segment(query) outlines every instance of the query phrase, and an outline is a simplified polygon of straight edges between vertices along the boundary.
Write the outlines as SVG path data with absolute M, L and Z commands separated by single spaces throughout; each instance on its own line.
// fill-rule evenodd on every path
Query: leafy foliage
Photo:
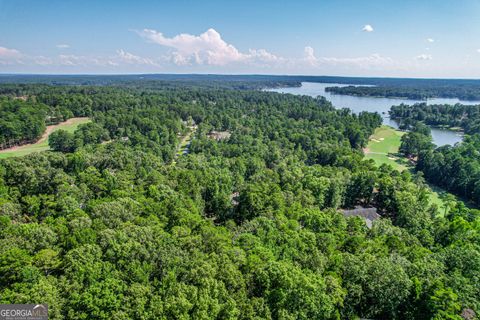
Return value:
M 360 96 L 399 98 L 404 98 L 416 100 L 425 100 L 429 98 L 457 98 L 463 100 L 480 100 L 480 93 L 478 84 L 472 83 L 456 84 L 452 82 L 444 81 L 444 83 L 436 83 L 441 82 L 440 78 L 437 82 L 425 79 L 422 84 L 419 80 L 417 84 L 405 78 L 405 85 L 392 85 L 387 82 L 374 86 L 360 86 L 328 87 L 324 90 L 337 94 Z
M 468 134 L 480 133 L 480 105 L 464 105 L 460 104 L 450 105 L 428 105 L 425 103 L 420 104 L 415 104 L 410 106 L 406 105 L 392 106 L 390 112 L 389 112 L 392 119 L 400 120 L 400 122 L 408 125 L 409 122 L 418 122 L 420 121 L 427 125 L 434 126 L 440 126 L 462 128 Z
M 480 312 L 480 244 L 479 212 L 454 201 L 445 218 L 438 215 L 437 209 L 428 205 L 426 189 L 420 178 L 363 160 L 361 149 L 381 120 L 378 114 L 364 113 L 356 116 L 347 110 L 336 110 L 324 99 L 263 92 L 187 87 L 147 89 L 111 87 L 38 86 L 33 87 L 38 100 L 52 108 L 79 101 L 77 114 L 91 115 L 94 123 L 79 128 L 74 134 L 59 133 L 50 141 L 65 152 L 47 152 L 0 161 L 0 303 L 44 302 L 49 304 L 52 319 L 338 319 L 362 317 L 383 319 L 456 318 L 464 308 Z M 337 209 L 357 205 L 375 205 L 382 216 L 369 230 L 361 218 L 345 218 Z M 179 139 L 189 131 L 187 124 L 192 118 L 198 126 L 188 153 L 172 162 Z M 229 139 L 215 140 L 207 135 L 213 130 L 230 131 Z

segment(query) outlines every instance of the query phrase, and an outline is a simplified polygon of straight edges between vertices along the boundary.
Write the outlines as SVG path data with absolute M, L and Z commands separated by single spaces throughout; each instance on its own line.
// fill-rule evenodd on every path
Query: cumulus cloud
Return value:
M 144 58 L 125 51 L 121 49 L 117 51 L 117 55 L 113 58 L 119 60 L 128 64 L 145 65 L 149 65 L 158 66 L 158 64 L 151 59 L 149 58 Z
M 372 69 L 382 67 L 391 67 L 395 66 L 395 62 L 392 58 L 383 56 L 377 53 L 375 53 L 368 56 L 348 58 L 343 58 L 329 57 L 320 59 L 324 62 L 336 66 L 346 66 L 351 68 L 368 69 Z
M 34 57 L 33 58 L 33 62 L 38 65 L 43 66 L 51 65 L 54 63 L 53 59 L 49 58 L 50 57 L 40 56 L 36 56 Z
M 65 49 L 70 48 L 70 45 L 66 44 L 57 44 L 56 47 L 60 49 Z
M 58 56 L 60 64 L 66 66 L 70 66 L 85 65 L 87 60 L 85 57 L 73 55 L 63 55 L 63 54 Z
M 307 64 L 314 66 L 318 64 L 318 60 L 315 55 L 313 47 L 307 46 L 304 48 L 304 61 L 308 63 Z
M 58 55 L 49 57 L 24 54 L 14 49 L 0 47 L 0 64 L 7 65 L 22 64 L 26 66 L 49 66 L 62 67 L 71 70 L 81 70 L 90 69 L 107 70 L 127 68 L 129 70 L 174 70 L 179 66 L 187 66 L 201 70 L 217 70 L 224 67 L 233 72 L 249 72 L 268 69 L 273 72 L 300 72 L 315 73 L 328 71 L 364 69 L 381 70 L 396 67 L 396 62 L 390 58 L 378 54 L 356 57 L 328 57 L 316 56 L 315 51 L 312 46 L 306 46 L 303 51 L 303 55 L 295 57 L 285 57 L 274 54 L 264 49 L 257 49 L 239 50 L 233 45 L 224 40 L 216 30 L 210 29 L 198 35 L 184 34 L 179 34 L 172 37 L 166 37 L 160 32 L 150 29 L 146 29 L 136 32 L 145 40 L 170 49 L 167 54 L 158 55 L 154 57 L 145 57 L 135 54 L 124 49 L 120 49 L 109 55 L 80 55 L 63 53 Z M 56 45 L 59 49 L 68 48 L 68 45 Z
M 138 34 L 149 41 L 174 49 L 173 56 L 174 63 L 181 65 L 185 65 L 194 62 L 198 64 L 223 65 L 233 62 L 245 60 L 245 55 L 241 53 L 232 45 L 225 42 L 217 31 L 213 29 L 209 29 L 198 36 L 187 34 L 181 34 L 177 35 L 172 38 L 165 37 L 162 33 L 151 29 L 145 29 Z
M 415 57 L 418 60 L 432 60 L 432 55 L 428 54 L 421 54 Z
M 90 55 L 60 54 L 56 56 L 47 57 L 40 55 L 31 55 L 22 53 L 16 49 L 12 49 L 0 46 L 0 65 L 13 65 L 36 66 L 53 66 L 76 67 L 105 67 L 128 66 L 152 66 L 159 67 L 158 59 L 156 60 L 135 55 L 122 49 L 116 51 L 116 53 L 108 56 L 94 55 Z
M 91 56 L 75 55 L 71 54 L 67 55 L 64 54 L 58 55 L 57 59 L 52 63 L 67 66 L 89 66 L 112 67 L 124 65 L 135 65 L 139 66 L 144 65 L 148 65 L 157 67 L 160 65 L 152 59 L 138 56 L 121 49 L 116 51 L 116 54 L 108 56 Z
M 179 70 L 178 66 L 188 66 L 188 70 L 206 72 L 227 71 L 231 73 L 239 72 L 292 73 L 318 74 L 335 73 L 354 74 L 359 71 L 363 73 L 374 72 L 397 71 L 405 72 L 417 67 L 430 65 L 426 63 L 414 63 L 415 59 L 419 61 L 432 59 L 431 55 L 425 53 L 407 61 L 396 60 L 378 53 L 360 56 L 324 56 L 317 54 L 312 46 L 304 46 L 303 53 L 292 57 L 279 56 L 264 49 L 257 48 L 245 50 L 237 49 L 233 44 L 229 43 L 214 29 L 209 29 L 205 32 L 198 35 L 184 34 L 179 34 L 172 37 L 168 37 L 157 31 L 150 29 L 135 31 L 145 40 L 163 47 L 167 48 L 166 52 L 150 57 L 142 56 L 125 49 L 116 50 L 110 54 L 98 55 L 86 55 L 66 54 L 67 52 L 49 57 L 21 53 L 17 50 L 0 47 L 0 64 L 13 67 L 17 64 L 25 67 L 38 66 L 39 70 L 65 70 L 79 72 L 86 70 L 95 70 L 95 72 L 112 71 L 120 72 L 125 70 L 137 72 L 144 71 L 175 71 Z
M 101 57 L 81 56 L 75 55 L 59 55 L 56 63 L 65 66 L 104 66 L 102 67 L 109 66 L 118 66 L 118 63 L 114 61 L 108 57 Z
M 5 58 L 18 58 L 22 55 L 21 54 L 18 50 L 14 49 L 10 49 L 5 47 L 0 47 L 0 57 Z
M 249 67 L 253 66 L 280 70 L 281 69 L 312 68 L 318 69 L 327 66 L 339 66 L 351 68 L 364 68 L 394 65 L 394 61 L 390 58 L 375 54 L 369 56 L 348 58 L 326 57 L 316 57 L 314 49 L 310 46 L 306 46 L 304 49 L 303 57 L 297 58 L 287 58 L 276 55 L 264 49 L 250 49 L 244 52 L 237 49 L 234 45 L 227 43 L 217 31 L 213 29 L 209 29 L 205 32 L 199 35 L 183 34 L 176 35 L 172 37 L 167 37 L 160 32 L 150 29 L 145 29 L 137 32 L 145 40 L 171 49 L 167 58 L 168 61 L 178 66 L 190 66 L 194 65 L 217 66 L 238 66 Z M 372 27 L 368 25 L 367 29 L 373 31 Z
M 426 38 L 427 42 L 432 43 L 436 41 L 432 38 L 427 38 L 427 40 Z
M 183 33 L 170 38 L 155 30 L 147 29 L 137 32 L 139 35 L 148 41 L 173 49 L 171 53 L 171 61 L 177 65 L 189 65 L 193 64 L 219 66 L 223 66 L 232 63 L 269 63 L 283 61 L 281 58 L 263 49 L 250 49 L 247 53 L 240 52 L 237 48 L 223 40 L 220 34 L 214 29 L 210 28 L 205 32 L 197 36 Z
M 395 65 L 395 61 L 389 57 L 385 57 L 377 53 L 372 54 L 368 56 L 358 57 L 341 57 L 343 58 L 335 57 L 316 57 L 313 48 L 309 46 L 304 48 L 304 56 L 303 61 L 309 65 L 314 67 L 329 66 L 333 66 L 354 67 L 363 69 L 367 68 L 386 67 Z
M 269 52 L 264 49 L 250 49 L 248 54 L 246 56 L 247 60 L 255 62 L 264 63 L 269 63 L 284 62 L 285 60 L 284 58 L 280 57 Z
M 373 27 L 369 24 L 366 24 L 362 29 L 362 31 L 367 32 L 372 32 L 374 31 Z
M 24 55 L 19 51 L 15 49 L 12 49 L 0 46 L 0 64 L 5 64 L 22 63 L 21 59 Z

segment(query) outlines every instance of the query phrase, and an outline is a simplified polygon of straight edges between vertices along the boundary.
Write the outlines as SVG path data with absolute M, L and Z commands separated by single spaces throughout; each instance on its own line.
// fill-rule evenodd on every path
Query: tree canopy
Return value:
M 346 319 L 363 318 L 386 319 L 459 319 L 464 310 L 480 313 L 480 212 L 452 200 L 447 214 L 429 203 L 424 179 L 408 172 L 401 173 L 386 165 L 377 168 L 372 160 L 364 160 L 362 151 L 374 129 L 382 123 L 380 115 L 373 113 L 352 114 L 348 109 L 337 110 L 325 99 L 265 92 L 201 86 L 150 87 L 132 86 L 66 86 L 31 85 L 22 92 L 50 108 L 67 105 L 75 115 L 90 115 L 93 121 L 72 133 L 58 131 L 49 141 L 56 150 L 0 160 L 0 303 L 49 303 L 50 319 Z M 358 205 L 375 207 L 381 216 L 369 229 L 361 217 L 346 218 L 340 210 Z M 193 136 L 188 153 L 175 158 L 178 144 L 188 133 Z M 215 140 L 208 134 L 215 130 L 230 132 L 229 138 Z M 463 153 L 475 152 L 476 143 Z

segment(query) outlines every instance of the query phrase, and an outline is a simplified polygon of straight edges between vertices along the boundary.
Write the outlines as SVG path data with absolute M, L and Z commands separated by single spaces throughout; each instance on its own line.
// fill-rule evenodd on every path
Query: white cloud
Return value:
M 427 42 L 432 43 L 436 41 L 432 38 L 427 38 L 427 40 L 426 38 Z
M 362 29 L 362 31 L 367 32 L 372 32 L 374 31 L 373 27 L 369 24 L 366 24 Z
M 316 57 L 314 50 L 311 46 L 305 46 L 303 58 L 287 58 L 275 55 L 263 49 L 251 49 L 246 52 L 242 52 L 232 45 L 223 40 L 220 34 L 215 29 L 209 29 L 200 35 L 182 34 L 177 35 L 170 38 L 165 36 L 160 32 L 149 29 L 145 29 L 137 33 L 146 40 L 172 49 L 167 59 L 174 64 L 178 66 L 190 66 L 194 65 L 219 66 L 233 65 L 247 67 L 255 66 L 262 67 L 266 67 L 271 69 L 284 70 L 294 69 L 299 66 L 309 70 L 313 67 L 318 70 L 326 66 L 338 66 L 350 68 L 365 68 L 395 65 L 393 59 L 376 54 L 362 57 L 346 58 L 324 57 Z M 374 30 L 369 26 L 368 30 Z
M 361 57 L 345 58 L 321 58 L 325 63 L 329 63 L 335 65 L 344 65 L 366 69 L 374 67 L 390 66 L 394 66 L 394 60 L 389 57 L 385 57 L 379 54 L 375 53 L 368 56 Z
M 157 66 L 159 65 L 152 60 L 153 59 L 145 58 L 129 53 L 121 49 L 117 50 L 117 54 L 114 58 L 115 60 L 119 60 L 120 62 L 124 62 L 128 64 L 145 65 L 152 65 Z
M 96 57 L 88 56 L 66 55 L 58 55 L 58 61 L 55 61 L 55 64 L 66 66 L 104 66 L 102 67 L 109 66 L 118 66 L 119 64 L 111 58 L 107 57 Z
M 304 60 L 310 65 L 315 66 L 318 64 L 318 60 L 315 56 L 314 50 L 312 47 L 308 46 L 307 45 L 304 49 Z
M 107 56 L 90 56 L 66 55 L 62 54 L 52 63 L 65 66 L 90 66 L 109 67 L 113 67 L 125 65 L 134 65 L 138 66 L 142 65 L 159 66 L 153 59 L 141 57 L 125 51 L 122 49 L 117 50 L 115 55 Z
M 269 52 L 264 49 L 250 49 L 248 54 L 246 56 L 248 60 L 257 63 L 274 63 L 281 62 L 285 61 L 285 59 L 281 57 L 275 55 Z
M 117 50 L 116 54 L 108 56 L 97 56 L 91 55 L 87 56 L 70 54 L 61 54 L 57 56 L 48 57 L 40 55 L 32 55 L 24 54 L 17 50 L 0 46 L 0 65 L 13 65 L 36 66 L 53 66 L 76 67 L 105 67 L 128 66 L 160 66 L 153 59 L 141 57 L 125 51 L 123 50 Z
M 59 55 L 59 61 L 61 65 L 70 66 L 84 65 L 85 58 L 83 57 L 78 56 L 74 55 Z
M 43 66 L 50 65 L 52 65 L 54 63 L 52 59 L 44 56 L 37 56 L 32 58 L 35 64 Z
M 238 63 L 261 64 L 283 61 L 281 58 L 263 49 L 251 49 L 246 53 L 242 53 L 232 45 L 223 40 L 220 34 L 215 30 L 211 28 L 198 36 L 189 34 L 180 34 L 170 38 L 166 37 L 160 32 L 150 29 L 145 29 L 136 33 L 148 41 L 173 49 L 170 56 L 171 61 L 177 65 L 187 65 L 196 64 L 201 65 L 224 66 L 231 63 Z
M 70 45 L 66 44 L 57 44 L 56 47 L 60 49 L 65 49 L 70 48 Z
M 343 55 L 327 56 L 321 52 L 326 49 L 320 46 L 314 50 L 313 46 L 306 46 L 295 56 L 280 56 L 260 48 L 242 49 L 227 41 L 214 29 L 210 29 L 203 33 L 195 35 L 187 34 L 180 34 L 168 37 L 157 31 L 148 29 L 137 32 L 143 39 L 157 45 L 159 54 L 146 56 L 124 49 L 102 54 L 74 55 L 67 51 L 58 51 L 56 55 L 44 56 L 24 53 L 11 48 L 0 47 L 0 69 L 4 72 L 63 72 L 74 73 L 91 72 L 95 73 L 168 72 L 188 71 L 194 73 L 254 73 L 277 74 L 313 74 L 403 76 L 439 76 L 469 74 L 474 74 L 480 70 L 479 60 L 471 59 L 464 71 L 459 69 L 458 64 L 450 65 L 440 57 L 432 58 L 432 50 L 419 50 L 419 55 L 394 59 L 379 53 L 356 55 L 353 49 Z M 424 38 L 425 47 L 430 47 L 431 42 Z M 471 50 L 477 51 L 480 57 L 480 48 Z M 178 66 L 189 66 L 184 68 Z
M 432 55 L 428 54 L 422 54 L 415 57 L 418 60 L 432 60 Z
M 21 59 L 24 55 L 19 51 L 15 49 L 12 49 L 0 46 L 0 64 L 5 65 L 13 64 L 17 63 L 19 64 L 23 63 Z
M 0 45 L 0 58 L 9 59 L 13 59 L 20 58 L 22 55 L 19 51 L 15 49 L 10 49 L 5 47 L 1 47 Z
M 375 53 L 368 56 L 360 57 L 347 58 L 329 57 L 316 57 L 313 48 L 309 46 L 304 48 L 304 56 L 303 61 L 305 61 L 308 65 L 316 67 L 327 66 L 332 66 L 355 67 L 363 69 L 368 68 L 394 66 L 395 62 L 392 58 L 383 56 L 379 54 Z

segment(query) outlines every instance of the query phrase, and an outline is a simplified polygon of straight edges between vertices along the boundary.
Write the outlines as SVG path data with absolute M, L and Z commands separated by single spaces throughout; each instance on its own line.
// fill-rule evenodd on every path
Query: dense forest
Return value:
M 46 125 L 45 125 L 48 107 L 46 105 L 35 103 L 31 101 L 23 101 L 23 99 L 2 97 L 0 95 L 0 149 L 35 140 L 45 131 Z
M 361 77 L 279 75 L 230 75 L 208 74 L 160 74 L 104 75 L 16 75 L 0 74 L 0 83 L 4 86 L 11 83 L 11 87 L 19 89 L 27 87 L 32 84 L 39 88 L 39 84 L 60 86 L 71 85 L 90 85 L 132 87 L 143 89 L 147 87 L 158 87 L 160 83 L 163 88 L 168 87 L 188 86 L 210 88 L 231 88 L 243 90 L 248 89 L 261 89 L 266 88 L 300 86 L 302 82 L 312 82 L 338 84 L 343 84 L 361 86 L 374 86 L 378 88 L 391 88 L 387 90 L 395 90 L 408 91 L 419 90 L 423 92 L 436 93 L 432 96 L 444 94 L 453 97 L 461 98 L 467 92 L 478 97 L 480 90 L 480 80 L 474 79 L 430 79 L 408 78 Z M 423 99 L 427 96 L 422 93 Z
M 399 86 L 395 85 L 357 86 L 348 86 L 342 87 L 334 86 L 325 88 L 325 91 L 337 94 L 360 96 L 377 97 L 402 98 L 417 100 L 425 100 L 429 98 L 457 98 L 463 100 L 480 100 L 480 88 L 478 84 L 464 84 L 460 85 L 454 84 L 445 84 L 447 85 L 435 86 L 428 85 L 424 86 L 411 85 Z
M 427 180 L 452 192 L 476 203 L 476 205 L 480 205 L 480 135 L 466 136 L 463 142 L 453 147 L 448 145 L 436 149 L 424 148 L 420 151 L 416 168 L 424 173 Z
M 2 114 L 16 114 L 17 95 L 26 96 L 25 106 L 40 106 L 45 117 L 55 111 L 90 117 L 94 121 L 69 134 L 61 131 L 51 136 L 50 145 L 56 150 L 0 160 L 0 303 L 48 303 L 50 319 L 356 319 L 462 319 L 480 313 L 480 212 L 453 200 L 446 211 L 428 203 L 428 190 L 421 175 L 397 171 L 386 165 L 377 168 L 372 160 L 364 160 L 362 150 L 374 130 L 382 123 L 380 115 L 373 113 L 352 114 L 348 109 L 336 110 L 326 99 L 247 90 L 231 90 L 232 85 L 167 84 L 153 81 L 144 89 L 140 83 L 90 86 L 11 84 L 3 86 Z M 375 207 L 381 216 L 369 229 L 361 217 L 346 218 L 341 210 L 357 206 Z M 185 155 L 175 156 L 182 137 L 190 133 L 194 137 Z M 211 139 L 211 131 L 229 132 L 223 139 Z M 426 131 L 419 124 L 417 132 Z M 24 127 L 20 120 L 15 126 Z M 193 133 L 191 123 L 197 126 Z
M 461 128 L 468 134 L 480 133 L 480 105 L 467 105 L 457 104 L 453 105 L 443 104 L 428 105 L 425 103 L 417 103 L 419 104 L 407 105 L 403 104 L 396 106 L 392 106 L 389 112 L 391 118 L 400 122 L 401 123 L 407 123 L 410 121 L 420 121 L 427 125 L 434 126 L 438 126 L 454 128 Z
M 390 112 L 391 118 L 397 120 L 401 129 L 408 130 L 408 133 L 402 136 L 402 142 L 399 151 L 415 160 L 415 167 L 417 171 L 421 172 L 430 183 L 439 186 L 480 206 L 480 133 L 478 125 L 480 121 L 479 114 L 479 106 L 447 105 L 435 105 L 417 104 L 410 106 L 402 104 L 398 106 L 392 106 Z M 456 127 L 465 129 L 468 134 L 462 141 L 454 146 L 447 145 L 436 148 L 433 144 L 429 125 Z
M 53 93 L 53 89 L 46 90 L 49 87 L 41 86 L 5 85 L 0 87 L 1 96 L 0 97 L 0 150 L 9 147 L 32 142 L 38 139 L 44 132 L 47 125 L 56 124 L 76 116 L 80 117 L 94 114 L 91 109 L 92 105 L 91 99 L 82 92 L 69 92 L 69 90 Z
M 410 131 L 402 137 L 402 142 L 400 148 L 400 152 L 411 158 L 416 159 L 415 164 L 415 169 L 423 174 L 426 180 L 431 183 L 445 189 L 474 203 L 478 206 L 480 205 L 480 134 L 467 135 L 462 142 L 453 146 L 447 145 L 436 148 L 433 144 L 429 129 L 422 123 L 418 122 L 408 127 Z

